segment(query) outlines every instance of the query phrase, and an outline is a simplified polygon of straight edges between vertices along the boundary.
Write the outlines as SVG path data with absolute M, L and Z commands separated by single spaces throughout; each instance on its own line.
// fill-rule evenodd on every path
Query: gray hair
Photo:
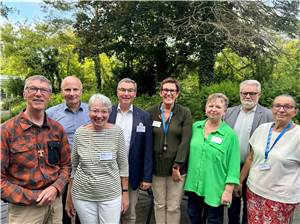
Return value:
M 240 83 L 240 90 L 241 90 L 243 86 L 248 85 L 255 85 L 259 93 L 260 91 L 261 93 L 261 85 L 259 81 L 255 80 L 246 80 Z
M 277 98 L 282 97 L 286 97 L 290 98 L 293 102 L 295 107 L 297 107 L 297 105 L 296 101 L 294 97 L 288 94 L 282 94 L 277 96 L 276 96 L 273 101 L 274 102 Z
M 210 95 L 209 95 L 207 99 L 206 104 L 212 101 L 212 100 L 219 99 L 223 100 L 225 107 L 225 109 L 227 109 L 229 102 L 229 100 L 227 96 L 222 93 L 215 93 Z
M 129 83 L 133 83 L 134 85 L 135 90 L 137 90 L 137 85 L 135 81 L 127 77 L 128 78 L 125 78 L 121 79 L 118 83 L 118 88 L 120 84 L 124 82 Z
M 36 75 L 28 77 L 25 81 L 25 83 L 23 91 L 25 91 L 31 81 L 35 80 L 39 80 L 40 82 L 44 82 L 48 84 L 50 92 L 52 92 L 52 85 L 49 79 L 48 80 L 45 76 L 39 75 Z
M 102 94 L 95 94 L 91 96 L 89 100 L 88 105 L 89 110 L 91 109 L 92 105 L 96 102 L 100 103 L 102 106 L 107 108 L 109 113 L 111 113 L 112 109 L 112 104 L 110 99 L 104 95 Z

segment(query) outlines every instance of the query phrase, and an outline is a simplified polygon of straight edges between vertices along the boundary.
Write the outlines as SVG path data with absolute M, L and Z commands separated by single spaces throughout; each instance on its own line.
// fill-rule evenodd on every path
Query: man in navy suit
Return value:
M 136 217 L 135 208 L 138 198 L 138 189 L 145 190 L 151 187 L 153 163 L 152 158 L 152 122 L 149 113 L 142 110 L 132 105 L 136 96 L 137 86 L 135 81 L 128 78 L 125 78 L 119 81 L 117 89 L 117 94 L 119 102 L 117 106 L 113 106 L 108 122 L 120 126 L 124 133 L 125 141 L 125 145 L 128 152 L 129 170 L 129 187 L 128 191 L 129 195 L 129 208 L 122 218 L 122 223 L 128 224 L 135 223 Z M 127 189 L 123 189 L 123 191 L 127 191 Z
M 261 94 L 261 84 L 256 80 L 244 80 L 240 85 L 240 97 L 241 105 L 235 106 L 228 109 L 225 115 L 224 119 L 236 132 L 239 138 L 240 146 L 241 164 L 241 168 L 242 168 L 249 150 L 249 140 L 255 129 L 261 124 L 273 121 L 272 120 L 272 114 L 270 110 L 258 104 L 259 99 Z M 241 198 L 243 198 L 243 207 L 242 224 L 247 224 L 246 193 L 246 180 L 238 186 L 235 187 L 231 206 L 228 211 L 229 224 L 239 224 L 240 222 Z

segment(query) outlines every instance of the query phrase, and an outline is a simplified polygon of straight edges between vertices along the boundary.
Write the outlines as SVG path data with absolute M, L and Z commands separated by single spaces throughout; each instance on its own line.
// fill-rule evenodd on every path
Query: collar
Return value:
M 46 113 L 44 111 L 44 121 L 41 127 L 38 126 L 29 120 L 29 117 L 24 113 L 25 109 L 20 113 L 20 125 L 22 129 L 26 130 L 32 127 L 45 128 L 50 128 L 49 124 L 48 123 L 48 118 Z
M 178 112 L 178 106 L 176 102 L 173 104 L 172 110 L 171 110 L 173 113 L 173 115 L 176 114 L 177 110 Z M 161 112 L 162 102 L 158 105 L 158 110 L 160 114 Z
M 131 104 L 128 111 L 127 110 L 127 112 L 131 111 L 129 112 L 133 112 L 133 105 Z M 118 104 L 117 109 L 118 112 L 125 113 L 121 111 L 120 104 Z
M 221 135 L 224 136 L 225 134 L 224 126 L 226 126 L 226 123 L 222 120 L 220 125 L 216 131 L 217 132 Z M 205 125 L 205 123 L 206 123 L 208 119 L 204 119 L 206 120 L 202 120 L 195 123 L 195 128 L 200 128 L 204 129 Z
M 70 110 L 67 105 L 65 101 L 63 104 L 63 110 L 65 111 L 74 112 Z M 78 111 L 83 111 L 82 103 L 80 101 L 80 105 Z

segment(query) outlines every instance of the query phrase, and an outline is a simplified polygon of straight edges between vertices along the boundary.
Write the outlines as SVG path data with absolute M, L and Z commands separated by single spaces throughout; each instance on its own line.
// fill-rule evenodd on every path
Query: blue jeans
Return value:
M 196 193 L 192 192 L 187 192 L 188 198 L 188 213 L 191 223 L 192 224 L 206 224 L 204 223 L 211 224 L 223 224 L 223 220 L 224 208 L 223 204 L 217 207 L 213 207 L 208 205 L 204 202 L 204 197 L 198 196 Z

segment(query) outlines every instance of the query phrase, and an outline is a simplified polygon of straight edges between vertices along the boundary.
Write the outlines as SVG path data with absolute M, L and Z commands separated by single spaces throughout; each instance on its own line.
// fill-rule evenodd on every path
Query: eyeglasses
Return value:
M 82 90 L 81 89 L 75 88 L 67 88 L 62 90 L 64 91 L 62 92 L 68 93 L 66 94 L 70 94 L 73 90 L 73 93 L 78 93 Z
M 162 91 L 165 95 L 166 94 L 170 92 L 172 94 L 176 93 L 178 91 L 175 89 L 162 89 Z
M 132 88 L 128 89 L 122 88 L 118 88 L 119 91 L 123 93 L 127 93 L 125 92 L 132 93 L 136 91 L 136 90 Z
M 280 110 L 282 107 L 285 111 L 290 110 L 296 107 L 291 105 L 285 104 L 287 105 L 274 104 L 272 107 L 277 110 Z
M 89 111 L 92 112 L 94 114 L 100 114 L 105 115 L 109 113 L 108 110 L 101 110 L 93 109 Z
M 27 90 L 29 94 L 36 94 L 39 90 L 41 94 L 44 95 L 48 94 L 52 91 L 49 89 L 44 88 L 32 87 L 26 87 L 26 91 Z
M 256 96 L 258 93 L 259 92 L 240 92 L 240 93 L 243 97 L 247 97 L 245 96 L 250 95 L 250 97 Z

